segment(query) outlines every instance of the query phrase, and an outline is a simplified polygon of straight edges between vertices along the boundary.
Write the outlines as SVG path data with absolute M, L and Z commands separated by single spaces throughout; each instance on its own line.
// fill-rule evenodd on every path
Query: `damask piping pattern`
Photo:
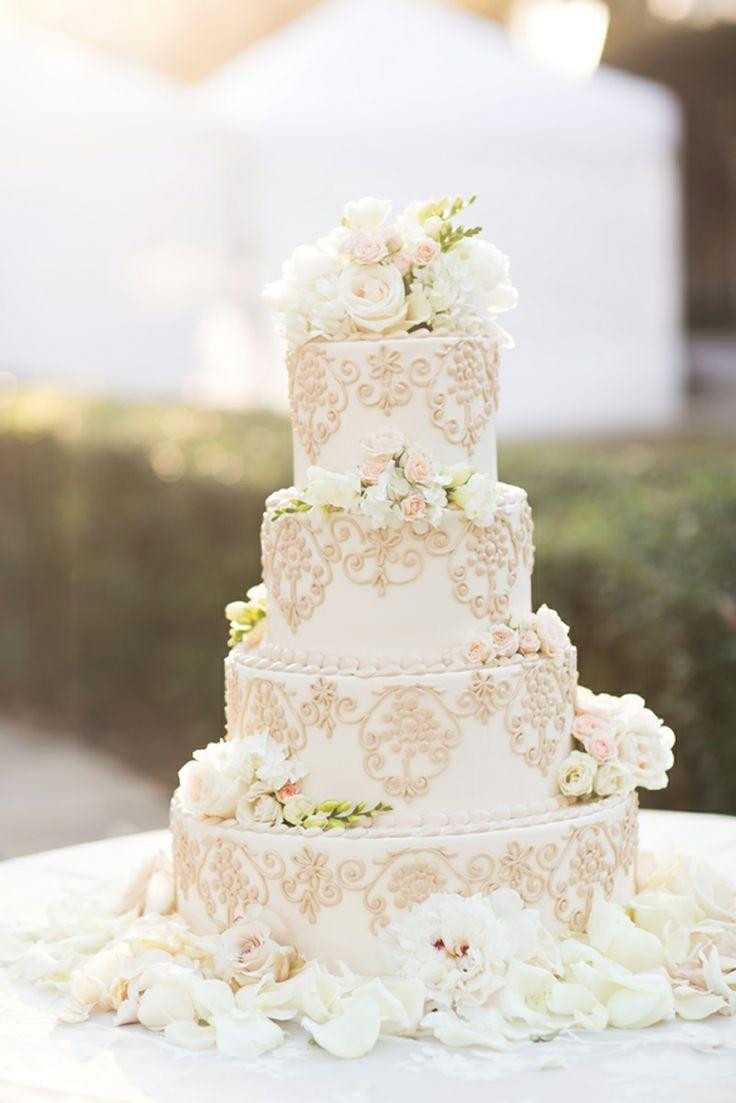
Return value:
M 343 512 L 330 512 L 313 519 L 309 514 L 265 517 L 261 535 L 263 575 L 271 601 L 275 602 L 293 633 L 321 607 L 334 570 L 340 565 L 345 578 L 357 585 L 371 586 L 383 597 L 391 587 L 409 584 L 421 576 L 429 557 L 446 559 L 453 596 L 467 607 L 475 619 L 492 621 L 509 615 L 510 592 L 517 582 L 521 567 L 530 572 L 533 567 L 533 529 L 530 507 L 525 503 L 517 514 L 499 507 L 491 525 L 483 528 L 453 514 L 453 523 L 423 533 L 409 526 L 374 529 Z
M 382 343 L 361 362 L 363 351 L 359 343 L 351 356 L 339 356 L 324 343 L 309 342 L 290 353 L 288 360 L 290 405 L 294 432 L 312 463 L 317 463 L 324 444 L 342 427 L 342 416 L 353 396 L 364 407 L 378 410 L 386 417 L 410 403 L 415 392 L 424 394 L 429 416 L 429 424 L 439 431 L 449 443 L 463 447 L 470 458 L 498 405 L 498 379 L 499 353 L 496 343 L 489 338 L 462 337 L 433 343 L 426 355 L 407 356 L 401 345 Z
M 637 840 L 636 798 L 632 794 L 616 817 L 605 816 L 569 826 L 549 842 L 507 839 L 497 848 L 487 834 L 473 853 L 461 855 L 457 848 L 429 840 L 381 850 L 376 857 L 334 859 L 328 846 L 298 844 L 292 852 L 277 853 L 266 840 L 241 841 L 213 829 L 201 839 L 190 834 L 186 820 L 174 818 L 174 861 L 178 895 L 186 902 L 195 892 L 203 903 L 208 918 L 222 928 L 228 925 L 254 901 L 286 910 L 293 908 L 311 924 L 317 924 L 322 909 L 338 907 L 350 894 L 360 894 L 370 931 L 376 934 L 398 914 L 425 900 L 432 892 L 489 893 L 502 886 L 514 887 L 527 905 L 537 906 L 546 898 L 557 922 L 575 932 L 585 929 L 596 889 L 610 899 L 619 873 L 630 874 L 635 860 Z

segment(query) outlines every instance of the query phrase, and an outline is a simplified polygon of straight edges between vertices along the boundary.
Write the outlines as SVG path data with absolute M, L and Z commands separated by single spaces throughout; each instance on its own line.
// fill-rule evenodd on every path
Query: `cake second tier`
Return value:
M 360 442 L 369 432 L 383 428 L 401 429 L 409 439 L 424 444 L 441 463 L 471 462 L 475 468 L 496 477 L 496 447 L 493 417 L 498 404 L 498 344 L 489 336 L 447 335 L 436 337 L 427 334 L 336 342 L 313 340 L 291 351 L 288 358 L 290 403 L 294 441 L 294 479 L 297 486 L 304 485 L 309 464 L 341 471 L 355 466 L 362 457 Z
M 335 510 L 275 515 L 272 509 L 267 510 L 262 529 L 263 579 L 269 596 L 268 641 L 298 653 L 301 658 L 320 656 L 341 657 L 401 656 L 412 661 L 451 651 L 461 645 L 469 630 L 481 629 L 512 616 L 523 617 L 531 611 L 531 577 L 533 566 L 532 517 L 523 489 L 498 483 L 498 497 L 492 524 L 479 528 L 459 511 L 445 510 L 441 526 L 418 531 L 408 523 L 394 528 L 373 528 L 367 519 Z

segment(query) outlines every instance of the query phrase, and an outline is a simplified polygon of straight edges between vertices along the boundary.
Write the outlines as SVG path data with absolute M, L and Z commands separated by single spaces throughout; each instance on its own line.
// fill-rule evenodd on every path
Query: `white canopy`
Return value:
M 43 167 L 28 173 L 28 150 L 37 150 L 37 119 L 24 117 L 22 153 L 8 151 L 0 108 L 0 154 L 12 201 L 0 203 L 0 234 L 12 247 L 0 264 L 0 294 L 11 284 L 14 318 L 0 329 L 0 366 L 38 374 L 80 373 L 117 389 L 169 392 L 181 386 L 213 400 L 259 398 L 283 404 L 286 387 L 260 300 L 260 283 L 277 275 L 282 260 L 296 244 L 315 239 L 338 220 L 344 199 L 368 193 L 392 196 L 399 206 L 414 195 L 477 191 L 476 217 L 489 237 L 510 254 L 521 307 L 503 320 L 518 341 L 502 377 L 501 431 L 551 431 L 661 424 L 676 414 L 681 392 L 679 212 L 677 178 L 678 113 L 670 96 L 655 85 L 603 68 L 584 85 L 554 77 L 520 55 L 503 31 L 486 19 L 434 0 L 329 0 L 247 51 L 194 89 L 179 89 L 140 72 L 99 61 L 73 78 L 84 87 L 73 125 L 84 138 L 43 145 Z M 94 138 L 83 106 L 94 99 Z

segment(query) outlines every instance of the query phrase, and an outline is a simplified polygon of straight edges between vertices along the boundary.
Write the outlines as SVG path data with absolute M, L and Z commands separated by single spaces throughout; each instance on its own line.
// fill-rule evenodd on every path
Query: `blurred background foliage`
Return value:
M 135 405 L 30 389 L 19 393 L 0 412 L 0 531 L 0 576 L 4 581 L 0 627 L 0 695 L 6 712 L 53 729 L 68 730 L 173 785 L 177 768 L 195 747 L 220 737 L 226 628 L 222 607 L 259 579 L 259 530 L 264 496 L 289 481 L 292 464 L 288 420 L 267 412 L 227 413 L 175 405 Z M 644 804 L 736 813 L 736 554 L 736 468 L 733 437 L 721 436 L 508 444 L 499 451 L 503 478 L 527 487 L 536 523 L 535 600 L 552 605 L 573 626 L 582 682 L 597 690 L 640 692 L 678 733 L 677 762 L 667 794 L 644 794 Z

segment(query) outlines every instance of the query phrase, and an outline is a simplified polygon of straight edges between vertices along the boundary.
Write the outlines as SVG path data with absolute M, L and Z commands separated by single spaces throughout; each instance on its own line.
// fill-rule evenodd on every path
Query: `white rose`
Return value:
M 400 431 L 391 429 L 384 429 L 374 431 L 366 436 L 361 442 L 363 449 L 370 455 L 386 459 L 399 455 L 405 448 L 407 444 L 406 437 Z
M 578 798 L 590 795 L 593 791 L 597 768 L 597 764 L 593 758 L 585 752 L 573 751 L 567 757 L 560 766 L 558 772 L 558 784 L 560 792 L 567 797 Z
M 273 826 L 277 825 L 282 822 L 282 806 L 267 786 L 257 782 L 240 798 L 235 809 L 234 815 L 240 825 L 247 826 L 253 822 Z
M 675 739 L 674 734 L 650 709 L 643 707 L 614 719 L 612 733 L 620 761 L 628 767 L 635 785 L 654 790 L 665 788 L 667 784 L 667 772 L 673 764 L 674 758 L 672 751 Z
M 374 197 L 364 197 L 358 200 L 346 202 L 343 211 L 345 222 L 350 229 L 355 229 L 371 231 L 376 231 L 387 218 L 391 210 L 391 202 L 387 200 L 381 200 Z
M 535 630 L 540 640 L 542 653 L 550 657 L 554 657 L 560 654 L 569 643 L 569 626 L 564 623 L 556 611 L 549 608 L 545 604 L 539 607 L 535 616 Z
M 396 266 L 379 264 L 372 265 L 350 264 L 343 272 L 337 285 L 340 303 L 358 328 L 372 332 L 383 332 L 399 326 L 406 318 L 407 306 L 403 279 Z
M 283 818 L 286 823 L 295 826 L 301 824 L 303 820 L 314 812 L 314 803 L 302 794 L 296 794 L 286 800 L 283 806 Z
M 616 759 L 611 759 L 600 764 L 596 774 L 594 786 L 596 794 L 603 797 L 615 794 L 631 792 L 635 785 L 631 772 L 627 765 Z
M 218 937 L 214 957 L 214 971 L 217 976 L 228 982 L 234 982 L 238 987 L 258 981 L 269 974 L 278 982 L 285 981 L 299 962 L 298 954 L 292 947 L 279 945 L 271 936 L 270 926 L 264 921 L 262 910 L 257 906 L 248 910 L 246 916 L 236 919 L 233 925 Z
M 485 633 L 473 633 L 468 635 L 462 647 L 462 654 L 465 660 L 472 665 L 481 665 L 487 662 L 491 654 L 491 646 L 489 636 Z
M 504 624 L 493 624 L 489 629 L 489 634 L 491 649 L 494 656 L 498 658 L 509 658 L 517 654 L 519 643 L 519 634 L 517 630 Z
M 469 520 L 482 527 L 490 525 L 494 515 L 496 500 L 496 483 L 489 475 L 477 472 L 471 476 L 467 482 L 452 489 L 450 498 L 465 514 Z
M 212 762 L 192 760 L 179 771 L 180 797 L 185 808 L 192 813 L 227 818 L 234 816 L 237 803 L 248 785 L 248 779 L 220 771 Z
M 360 480 L 357 474 L 348 472 L 344 473 L 330 472 L 321 467 L 311 466 L 307 472 L 307 485 L 303 494 L 304 499 L 309 505 L 338 508 L 342 509 L 348 512 L 356 506 L 360 493 Z

